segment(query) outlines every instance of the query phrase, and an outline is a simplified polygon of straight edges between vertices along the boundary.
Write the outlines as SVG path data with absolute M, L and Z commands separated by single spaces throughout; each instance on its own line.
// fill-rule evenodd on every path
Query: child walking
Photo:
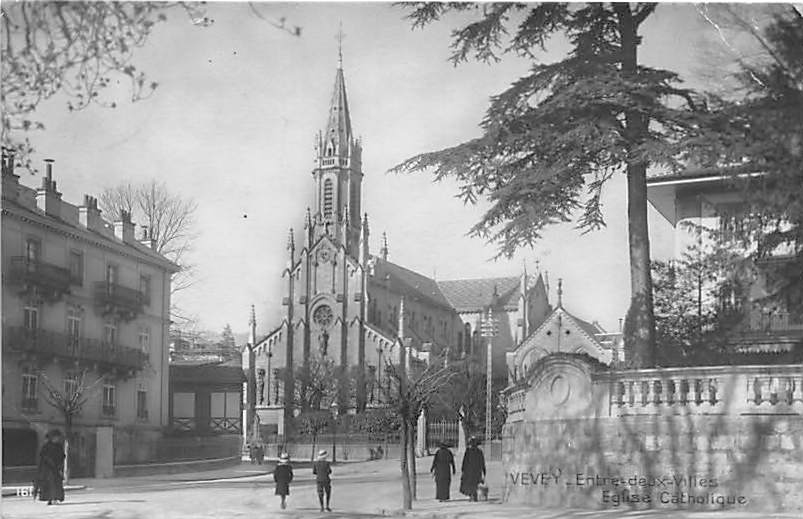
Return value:
M 328 459 L 328 454 L 326 450 L 321 450 L 316 461 L 313 463 L 313 473 L 316 477 L 317 490 L 320 507 L 320 511 L 324 512 L 324 496 L 325 498 L 325 510 L 330 512 L 331 482 L 330 475 L 332 471 Z
M 283 452 L 279 458 L 279 462 L 273 473 L 274 480 L 276 483 L 275 494 L 281 496 L 281 508 L 286 509 L 286 496 L 289 495 L 289 485 L 293 478 L 293 473 L 288 454 Z

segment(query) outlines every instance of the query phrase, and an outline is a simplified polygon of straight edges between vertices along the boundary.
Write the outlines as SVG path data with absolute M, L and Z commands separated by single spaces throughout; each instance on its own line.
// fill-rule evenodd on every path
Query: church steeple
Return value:
M 323 138 L 323 157 L 335 157 L 347 158 L 351 155 L 352 131 L 344 76 L 342 67 L 339 67 L 336 72 L 335 84 L 329 109 L 328 123 Z
M 338 54 L 339 60 L 325 131 L 320 133 L 317 140 L 316 167 L 313 173 L 316 182 L 315 223 L 322 223 L 320 229 L 330 231 L 331 238 L 345 246 L 348 254 L 355 258 L 359 256 L 359 250 L 361 223 L 361 186 L 363 174 L 361 168 L 361 143 L 353 136 L 342 62 L 342 44 L 343 34 L 341 29 L 337 38 L 339 43 Z

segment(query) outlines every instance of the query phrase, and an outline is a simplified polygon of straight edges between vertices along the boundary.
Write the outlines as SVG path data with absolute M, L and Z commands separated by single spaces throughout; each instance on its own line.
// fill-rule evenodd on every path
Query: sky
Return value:
M 255 305 L 260 334 L 279 324 L 288 231 L 293 226 L 298 242 L 305 209 L 312 201 L 313 138 L 325 125 L 337 64 L 339 22 L 343 28 L 343 65 L 354 132 L 363 138 L 363 206 L 369 217 L 372 252 L 378 251 L 382 232 L 387 232 L 391 261 L 440 280 L 519 275 L 523 267 L 548 272 L 553 302 L 558 278 L 563 278 L 564 307 L 585 320 L 597 320 L 608 330 L 616 330 L 630 300 L 624 175 L 613 178 L 603 195 L 607 228 L 583 236 L 570 224 L 549 228 L 539 245 L 522 250 L 509 260 L 491 261 L 497 247 L 465 235 L 487 205 L 467 206 L 454 196 L 458 186 L 450 181 L 434 184 L 430 174 L 388 175 L 389 168 L 418 153 L 445 148 L 476 136 L 489 99 L 526 72 L 529 62 L 511 56 L 494 65 L 471 62 L 454 67 L 448 60 L 451 29 L 461 21 L 460 17 L 413 31 L 403 9 L 380 3 L 345 4 L 209 3 L 206 14 L 215 20 L 209 28 L 196 26 L 178 9 L 169 13 L 167 22 L 157 26 L 147 44 L 135 54 L 134 63 L 160 85 L 149 99 L 135 103 L 119 102 L 115 110 L 96 106 L 70 114 L 59 96 L 42 104 L 36 114 L 48 129 L 31 136 L 37 159 L 55 158 L 55 177 L 66 200 L 78 204 L 84 193 L 99 194 L 104 189 L 124 182 L 160 179 L 173 191 L 197 202 L 195 247 L 188 259 L 196 268 L 196 283 L 175 297 L 183 312 L 197 317 L 200 328 L 219 332 L 228 322 L 236 332 L 246 331 L 251 303 Z M 698 45 L 705 25 L 693 6 L 664 4 L 644 27 L 643 62 L 677 71 L 693 82 Z M 672 252 L 671 229 L 650 207 L 653 255 L 661 258 Z M 557 38 L 541 60 L 557 60 L 567 46 Z M 268 23 L 284 17 L 287 25 L 303 28 L 299 38 Z M 20 180 L 33 187 L 39 180 L 29 174 Z

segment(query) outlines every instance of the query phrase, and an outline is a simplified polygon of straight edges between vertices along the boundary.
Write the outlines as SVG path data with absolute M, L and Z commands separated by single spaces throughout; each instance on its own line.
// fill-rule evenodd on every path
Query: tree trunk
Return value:
M 408 428 L 408 440 L 407 444 L 408 454 L 408 473 L 411 497 L 411 501 L 417 500 L 417 489 L 416 466 L 415 444 L 416 442 L 416 426 L 411 424 Z
M 624 339 L 627 353 L 626 364 L 632 367 L 642 368 L 654 366 L 654 347 L 655 337 L 649 239 L 647 213 L 647 197 L 646 176 L 647 164 L 631 149 L 642 144 L 647 135 L 648 119 L 637 111 L 625 111 L 625 137 L 631 152 L 627 164 L 628 223 L 631 284 L 631 303 L 625 320 Z M 622 73 L 627 76 L 636 76 L 638 66 L 637 51 L 639 40 L 637 23 L 628 4 L 615 4 L 621 37 L 622 59 Z
M 400 467 L 402 484 L 403 506 L 403 510 L 412 510 L 412 497 L 409 474 L 408 459 L 408 450 L 409 428 L 406 418 L 403 418 L 401 423 L 400 456 Z
M 64 451 L 65 454 L 63 476 L 64 476 L 63 483 L 65 485 L 69 483 L 70 469 L 69 455 L 70 439 L 71 438 L 73 429 L 72 424 L 72 413 L 68 412 L 64 413 L 65 422 Z

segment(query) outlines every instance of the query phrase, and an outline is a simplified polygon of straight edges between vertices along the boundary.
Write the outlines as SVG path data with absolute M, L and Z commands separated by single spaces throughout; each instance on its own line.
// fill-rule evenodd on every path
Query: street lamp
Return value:
M 330 407 L 333 417 L 333 434 L 332 457 L 332 462 L 335 463 L 336 461 L 336 439 L 337 429 L 338 407 L 339 407 L 336 401 L 333 401 Z
M 497 335 L 497 325 L 493 315 L 493 306 L 489 307 L 486 320 L 481 323 L 482 335 L 487 338 L 486 392 L 486 405 L 485 428 L 485 441 L 490 446 L 491 426 L 491 412 L 492 390 L 492 338 Z

